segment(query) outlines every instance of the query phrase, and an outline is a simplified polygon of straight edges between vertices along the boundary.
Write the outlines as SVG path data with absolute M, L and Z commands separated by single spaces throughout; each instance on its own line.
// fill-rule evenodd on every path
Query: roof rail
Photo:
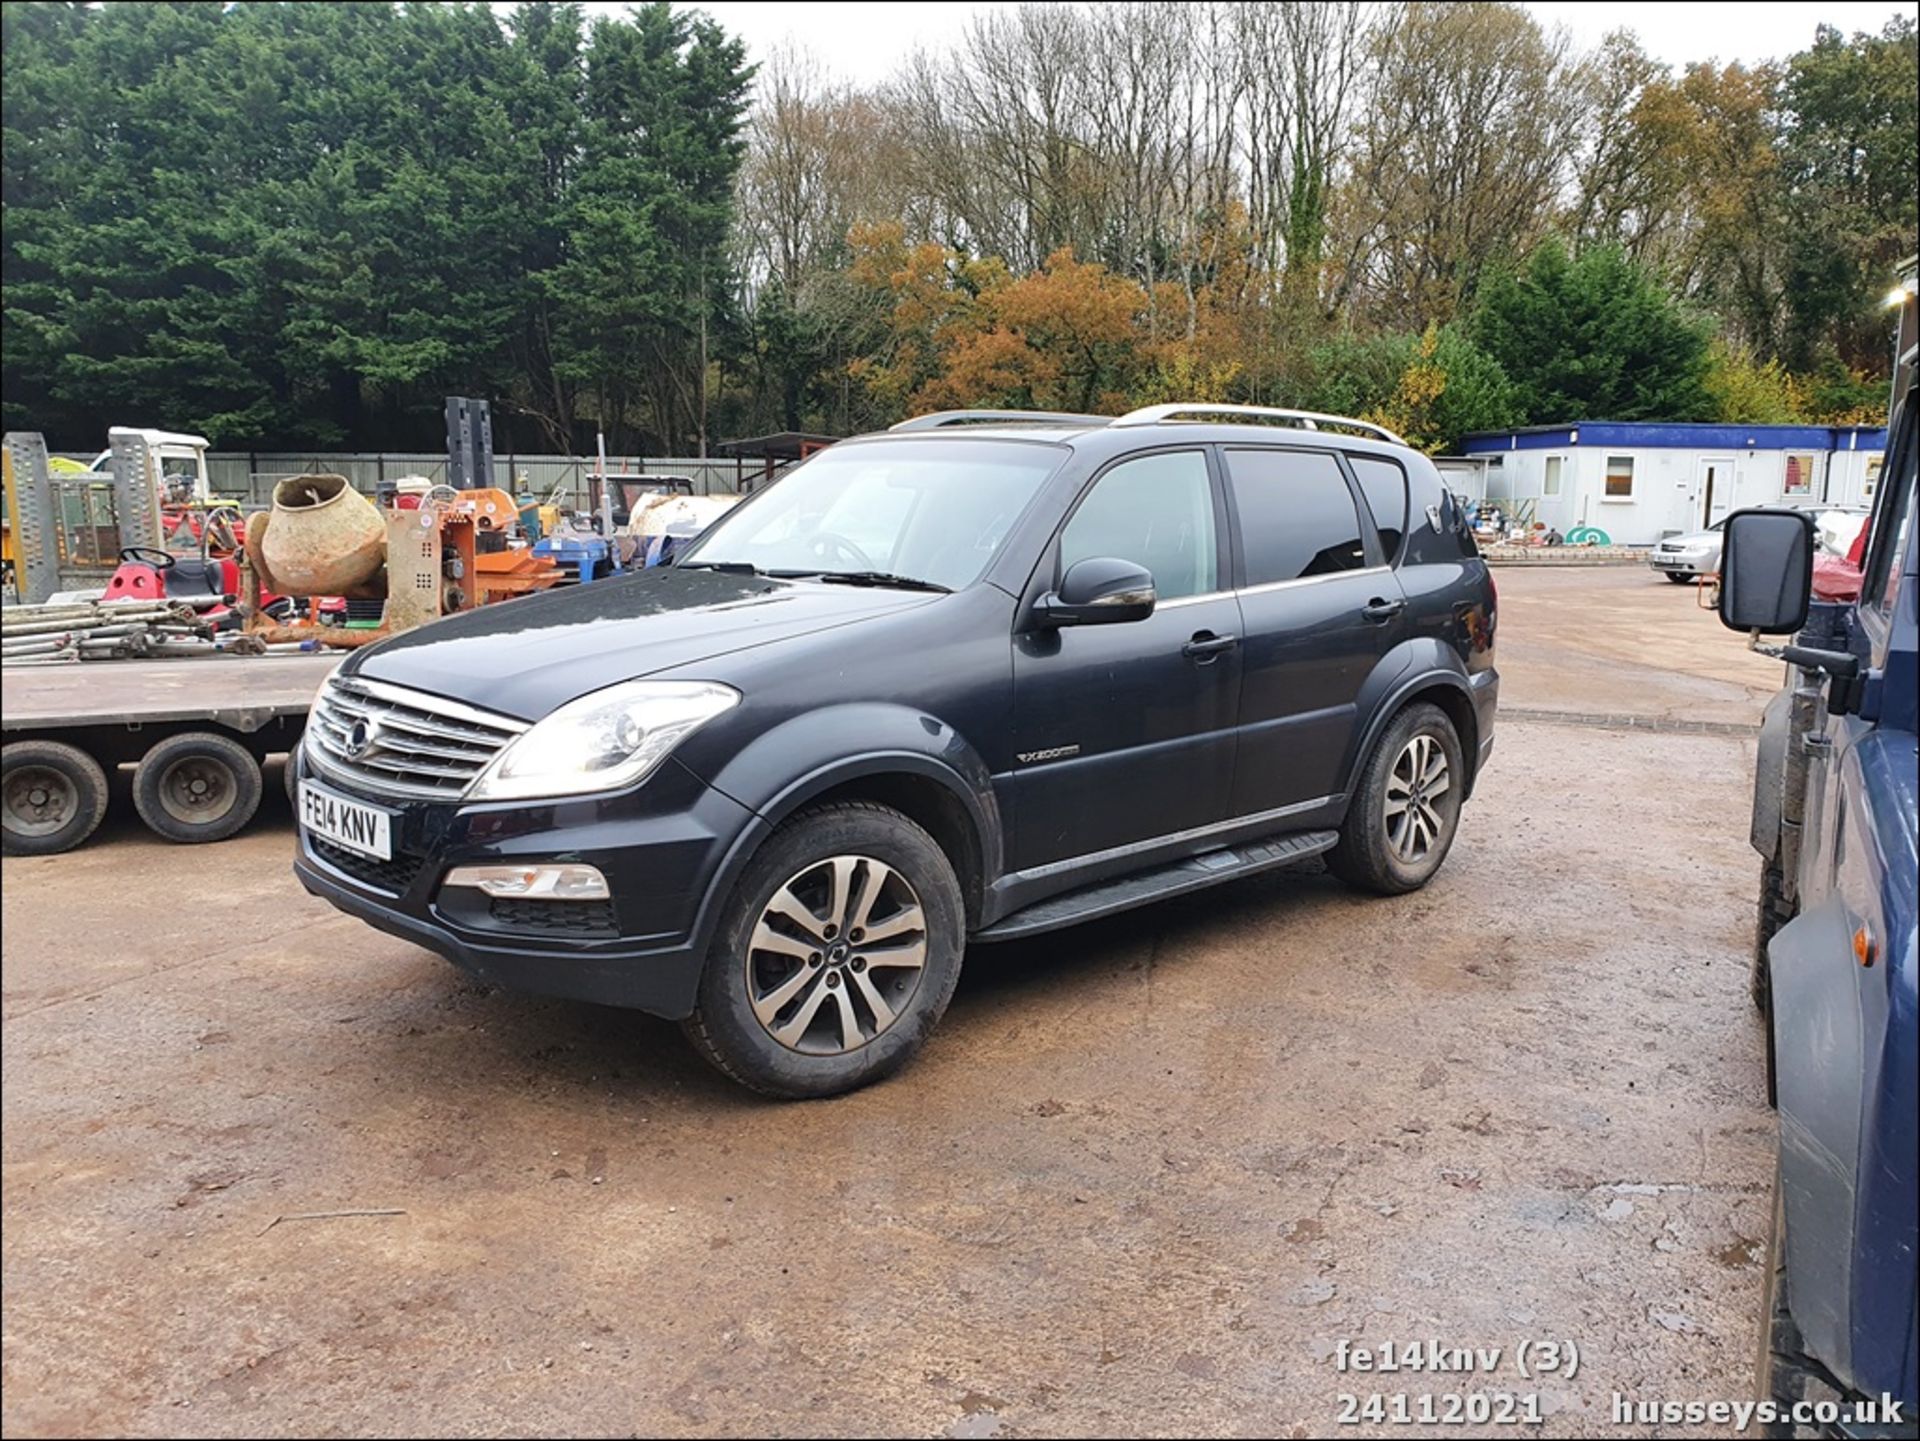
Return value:
M 892 431 L 915 431 L 994 422 L 1102 427 L 1112 423 L 1112 417 L 1060 412 L 974 409 L 962 409 L 938 412 L 914 417 L 888 427 Z
M 1381 425 L 1351 417 L 1292 409 L 1213 403 L 1171 403 L 1151 406 L 1132 411 L 1111 422 L 1113 426 L 1144 426 L 1184 416 L 1214 416 L 1285 420 L 1311 431 L 1327 426 L 1353 429 L 1404 447 L 1407 441 Z

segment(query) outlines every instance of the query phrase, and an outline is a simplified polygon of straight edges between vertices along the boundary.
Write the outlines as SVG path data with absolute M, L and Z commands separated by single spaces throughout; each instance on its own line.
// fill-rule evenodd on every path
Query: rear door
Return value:
M 1008 860 L 1015 871 L 1082 861 L 1222 821 L 1228 804 L 1239 687 L 1239 611 L 1228 585 L 1222 505 L 1202 446 L 1129 457 L 1113 464 L 1094 481 L 1063 525 L 1042 567 L 1050 590 L 1074 561 L 1111 556 L 1144 565 L 1155 577 L 1155 613 L 1142 621 L 1022 632 L 1013 636 L 1014 742 Z
M 1343 459 L 1332 451 L 1230 446 L 1221 448 L 1235 533 L 1244 652 L 1239 733 L 1230 815 L 1245 816 L 1312 804 L 1338 792 L 1342 763 L 1357 724 L 1359 692 L 1378 661 L 1403 633 L 1406 602 L 1383 545 L 1397 553 L 1407 531 L 1405 474 L 1391 460 L 1368 461 L 1369 483 L 1382 515 L 1364 507 Z

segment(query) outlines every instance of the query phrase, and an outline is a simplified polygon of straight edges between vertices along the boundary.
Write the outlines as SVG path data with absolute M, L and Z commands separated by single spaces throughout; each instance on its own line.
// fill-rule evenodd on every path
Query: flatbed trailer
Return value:
M 8 668 L 0 678 L 0 834 L 7 854 L 48 855 L 71 849 L 89 837 L 106 813 L 108 770 L 132 763 L 134 805 L 150 828 L 170 841 L 195 842 L 225 838 L 245 825 L 259 805 L 262 761 L 297 748 L 315 695 L 342 655 L 319 654 L 96 661 Z

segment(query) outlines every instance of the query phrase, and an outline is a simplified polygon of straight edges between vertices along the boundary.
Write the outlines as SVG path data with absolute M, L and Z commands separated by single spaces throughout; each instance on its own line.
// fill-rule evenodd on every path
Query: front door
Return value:
M 1734 461 L 1732 457 L 1704 457 L 1698 463 L 1698 480 L 1696 491 L 1698 527 L 1706 529 L 1721 521 L 1734 506 Z
M 1086 859 L 1219 822 L 1224 817 L 1231 783 L 1240 671 L 1239 610 L 1225 579 L 1217 498 L 1203 450 L 1165 451 L 1118 462 L 1098 478 L 1060 530 L 1050 562 L 1053 586 L 1075 560 L 1107 555 L 1143 564 L 1154 576 L 1157 598 L 1155 613 L 1141 621 L 1030 631 L 1012 636 L 1014 765 L 1010 781 L 1009 866 L 1021 870 Z

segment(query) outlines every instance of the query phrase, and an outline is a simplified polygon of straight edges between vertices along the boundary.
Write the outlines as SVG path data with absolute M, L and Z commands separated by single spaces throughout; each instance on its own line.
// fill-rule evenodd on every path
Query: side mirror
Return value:
M 1787 509 L 1750 509 L 1735 512 L 1725 521 L 1718 612 L 1722 623 L 1732 630 L 1770 635 L 1790 634 L 1804 628 L 1809 609 L 1816 524 L 1810 514 Z
M 1039 622 L 1048 627 L 1129 622 L 1146 619 L 1155 609 L 1156 595 L 1151 573 L 1135 563 L 1111 557 L 1097 557 L 1080 560 L 1067 569 L 1058 591 L 1042 597 L 1035 608 Z

